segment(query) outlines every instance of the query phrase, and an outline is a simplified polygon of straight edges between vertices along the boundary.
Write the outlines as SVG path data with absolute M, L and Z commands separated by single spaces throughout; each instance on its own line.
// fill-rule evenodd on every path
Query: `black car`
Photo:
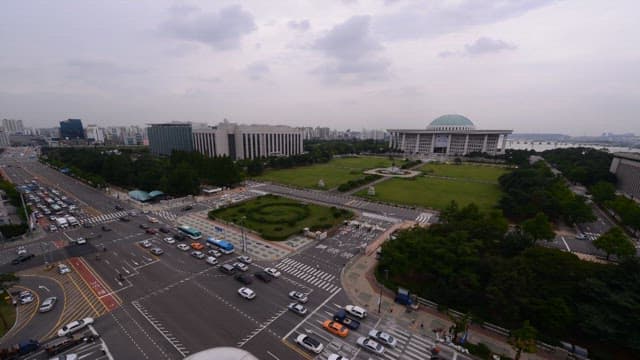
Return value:
M 116 210 L 121 211 L 125 209 L 119 205 L 116 205 L 115 208 Z
M 186 236 L 180 233 L 177 233 L 173 235 L 173 238 L 178 241 L 184 241 L 186 238 Z
M 150 228 L 149 227 L 147 224 L 140 224 L 139 226 L 140 228 L 145 230 Z
M 108 232 L 111 231 L 111 228 L 108 227 L 104 225 L 101 227 L 102 231 Z
M 34 254 L 23 254 L 14 259 L 11 263 L 14 265 L 17 265 L 24 262 L 29 260 L 35 256 Z
M 245 285 L 248 285 L 252 283 L 252 281 L 250 277 L 245 275 L 240 274 L 240 275 L 235 276 L 235 279 Z
M 160 226 L 159 231 L 166 234 L 170 233 L 171 230 L 169 228 L 165 227 L 161 227 Z
M 180 210 L 184 211 L 188 211 L 193 209 L 193 206 L 189 205 L 188 205 L 184 207 Z
M 94 226 L 90 223 L 88 222 L 84 222 L 86 223 L 83 223 L 83 227 L 86 228 L 91 228 Z
M 123 216 L 119 218 L 120 221 L 124 222 L 128 222 L 131 220 L 128 217 L 124 216 Z
M 255 277 L 262 281 L 266 283 L 269 283 L 272 279 L 272 277 L 267 273 L 263 271 L 259 271 L 254 274 Z

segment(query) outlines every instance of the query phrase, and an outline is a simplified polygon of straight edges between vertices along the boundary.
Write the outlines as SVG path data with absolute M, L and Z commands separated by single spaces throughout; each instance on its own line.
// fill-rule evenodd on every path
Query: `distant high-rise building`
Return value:
M 147 129 L 147 133 L 151 153 L 155 155 L 168 156 L 175 150 L 180 151 L 185 151 L 189 152 L 194 150 L 193 142 L 192 123 L 176 122 L 171 123 L 167 123 L 151 124 Z
M 92 143 L 100 144 L 104 143 L 105 140 L 104 133 L 103 129 L 98 127 L 97 125 L 88 125 L 86 129 L 86 136 L 87 140 L 94 142 Z
M 8 132 L 3 129 L 0 129 L 0 148 L 9 147 L 10 145 L 9 135 Z
M 24 133 L 24 129 L 22 120 L 7 119 L 3 119 L 2 122 L 2 126 L 8 134 L 22 134 Z
M 194 146 L 197 151 L 208 156 L 218 156 L 223 155 L 228 156 L 235 160 L 244 159 L 250 159 L 273 156 L 289 156 L 303 153 L 303 130 L 287 126 L 257 125 L 239 125 L 225 121 L 216 126 L 193 128 Z
M 68 119 L 60 122 L 60 136 L 62 140 L 72 140 L 85 139 L 84 129 L 83 128 L 81 119 Z

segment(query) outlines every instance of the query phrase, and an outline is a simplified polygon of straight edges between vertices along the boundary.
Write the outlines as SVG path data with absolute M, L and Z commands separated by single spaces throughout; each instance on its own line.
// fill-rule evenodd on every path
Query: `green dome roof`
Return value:
M 433 127 L 452 126 L 461 127 L 474 127 L 473 122 L 466 117 L 461 115 L 453 114 L 446 114 L 448 115 L 443 115 L 435 119 L 430 123 L 428 127 L 432 128 Z

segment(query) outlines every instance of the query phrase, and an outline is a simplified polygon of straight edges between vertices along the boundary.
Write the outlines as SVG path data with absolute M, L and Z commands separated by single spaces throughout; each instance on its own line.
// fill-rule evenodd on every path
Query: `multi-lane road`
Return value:
M 91 329 L 100 335 L 100 344 L 85 344 L 82 359 L 178 359 L 205 349 L 218 346 L 233 346 L 243 348 L 261 359 L 309 359 L 316 356 L 295 345 L 294 339 L 299 334 L 307 334 L 322 342 L 326 349 L 316 358 L 325 359 L 334 352 L 352 359 L 422 359 L 434 343 L 432 339 L 416 334 L 396 324 L 393 319 L 370 314 L 359 329 L 342 340 L 323 329 L 321 323 L 350 302 L 342 288 L 339 277 L 346 263 L 395 222 L 403 219 L 433 221 L 433 214 L 415 210 L 365 202 L 357 203 L 355 198 L 301 191 L 269 185 L 252 184 L 244 190 L 195 204 L 193 210 L 181 211 L 180 206 L 153 211 L 159 223 L 150 223 L 147 215 L 128 216 L 129 222 L 119 220 L 132 209 L 131 205 L 46 166 L 29 157 L 4 154 L 0 161 L 5 175 L 18 185 L 32 180 L 59 189 L 77 202 L 84 211 L 80 221 L 91 225 L 67 229 L 62 232 L 46 233 L 39 231 L 21 245 L 38 256 L 20 265 L 7 264 L 15 254 L 15 246 L 6 246 L 0 257 L 0 272 L 17 271 L 21 278 L 19 290 L 30 289 L 37 297 L 33 304 L 18 306 L 18 318 L 15 326 L 2 340 L 2 347 L 30 338 L 46 341 L 55 337 L 56 330 L 65 323 L 88 316 L 97 319 Z M 253 280 L 249 287 L 258 294 L 254 300 L 242 299 L 237 292 L 243 284 L 220 270 L 219 265 L 236 263 L 238 254 L 219 256 L 217 265 L 210 265 L 182 250 L 164 240 L 168 234 L 146 232 L 141 226 L 174 228 L 178 224 L 197 225 L 205 237 L 216 234 L 220 224 L 210 224 L 206 218 L 207 209 L 263 193 L 272 192 L 311 201 L 360 209 L 359 221 L 371 224 L 366 227 L 345 225 L 321 242 L 300 239 L 284 244 L 272 244 L 250 237 L 248 253 L 255 258 L 246 273 Z M 380 356 L 364 352 L 355 343 L 357 336 L 364 336 L 374 327 L 386 330 L 399 340 L 399 345 Z M 308 316 L 301 317 L 286 308 L 293 301 L 287 296 L 292 290 L 308 294 Z M 267 284 L 251 275 L 267 267 L 276 268 L 282 275 Z M 35 310 L 42 299 L 55 295 L 59 302 L 52 312 L 41 314 Z M 224 228 L 224 236 L 237 246 L 241 238 L 236 228 Z M 59 274 L 56 268 L 45 267 L 45 261 L 53 264 L 64 263 L 71 269 L 71 273 Z M 145 240 L 165 252 L 157 257 L 140 245 Z M 78 245 L 73 242 L 80 237 L 88 239 L 88 245 Z M 443 357 L 449 358 L 455 355 L 444 347 Z M 44 358 L 43 353 L 36 353 L 34 358 Z

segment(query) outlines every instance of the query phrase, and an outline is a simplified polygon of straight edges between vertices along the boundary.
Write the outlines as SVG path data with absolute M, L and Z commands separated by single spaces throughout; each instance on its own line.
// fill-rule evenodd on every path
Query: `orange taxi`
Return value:
M 204 245 L 198 242 L 192 242 L 190 245 L 192 249 L 197 250 L 199 251 L 204 249 Z
M 335 335 L 337 335 L 341 337 L 345 337 L 349 334 L 349 329 L 347 327 L 340 323 L 330 320 L 326 320 L 323 324 L 323 326 L 326 330 Z

